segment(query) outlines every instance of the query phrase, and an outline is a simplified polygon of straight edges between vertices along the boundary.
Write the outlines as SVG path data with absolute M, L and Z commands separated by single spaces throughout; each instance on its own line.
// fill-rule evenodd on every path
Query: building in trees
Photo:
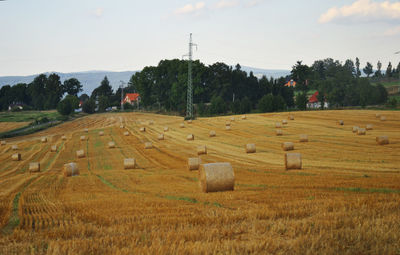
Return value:
M 139 93 L 127 93 L 124 98 L 122 103 L 124 103 L 122 104 L 128 103 L 132 105 L 133 105 L 138 102 L 140 101 L 140 97 Z
M 297 83 L 292 79 L 288 81 L 285 85 L 287 87 L 294 87 L 292 88 L 296 87 L 296 85 Z
M 321 107 L 321 103 L 318 99 L 319 92 L 317 91 L 308 99 L 307 108 L 312 109 L 320 109 Z M 329 103 L 325 101 L 323 107 L 323 108 L 327 108 L 329 107 Z

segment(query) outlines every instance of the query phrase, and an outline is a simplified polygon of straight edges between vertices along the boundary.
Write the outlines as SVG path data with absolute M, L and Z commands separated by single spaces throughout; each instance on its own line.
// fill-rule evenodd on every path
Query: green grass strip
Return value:
M 337 191 L 355 192 L 358 193 L 375 193 L 392 194 L 400 194 L 400 190 L 391 189 L 385 188 L 369 188 L 351 187 L 338 187 L 334 188 L 331 188 Z

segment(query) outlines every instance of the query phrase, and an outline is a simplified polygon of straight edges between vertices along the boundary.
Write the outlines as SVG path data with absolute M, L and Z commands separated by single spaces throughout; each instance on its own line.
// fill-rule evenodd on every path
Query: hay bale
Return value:
M 197 154 L 200 155 L 207 154 L 207 149 L 206 145 L 201 145 L 197 147 Z
M 379 136 L 375 138 L 377 139 L 376 140 L 377 144 L 382 145 L 390 144 L 389 143 L 389 141 L 388 136 Z
M 127 131 L 126 130 L 123 134 L 125 135 L 123 136 L 129 136 L 131 134 Z
M 194 135 L 193 134 L 189 134 L 186 139 L 189 141 L 194 140 Z
M 226 121 L 225 126 L 230 126 L 231 124 L 231 122 L 230 121 Z
M 367 124 L 366 126 L 366 130 L 373 130 L 373 125 L 371 124 Z
M 280 129 L 276 129 L 276 135 L 278 136 L 282 136 L 283 135 L 283 131 Z
M 375 114 L 376 118 L 380 118 L 381 116 L 381 114 L 379 113 L 377 113 Z
M 300 153 L 285 153 L 284 159 L 285 163 L 285 168 L 286 170 L 293 169 L 301 169 L 302 167 L 302 158 Z
M 359 128 L 357 131 L 357 135 L 366 135 L 366 129 L 364 128 Z
M 88 128 L 86 128 L 85 127 L 84 132 L 88 133 Z
M 145 127 L 141 127 L 140 130 L 140 132 L 145 132 L 146 130 L 146 128 Z
M 282 123 L 280 122 L 276 122 L 275 125 L 276 128 L 282 128 Z
M 124 125 L 122 123 L 120 126 L 120 129 L 123 129 L 124 127 Z
M 104 136 L 104 132 L 102 131 L 100 131 L 99 134 L 99 136 Z
M 380 119 L 380 121 L 386 121 L 386 117 L 385 116 L 381 116 Z
M 164 127 L 164 132 L 168 132 L 169 130 L 169 128 L 168 127 Z
M 46 143 L 47 141 L 47 137 L 42 137 L 41 140 L 42 143 Z
M 288 118 L 290 120 L 294 120 L 294 116 L 293 115 L 289 115 Z
M 247 154 L 248 153 L 255 153 L 256 151 L 256 145 L 254 144 L 246 144 L 245 149 Z
M 300 134 L 300 136 L 299 141 L 302 142 L 308 142 L 308 135 L 306 134 Z
M 216 135 L 216 131 L 212 130 L 209 132 L 209 137 L 215 137 Z
M 192 120 L 190 119 L 186 122 L 188 122 L 188 124 L 192 124 Z
M 337 123 L 339 125 L 344 125 L 344 121 L 342 120 L 338 120 Z
M 80 139 L 81 141 L 85 141 L 86 140 L 86 136 L 81 136 Z
M 18 145 L 12 145 L 11 149 L 14 150 L 18 150 Z
M 158 140 L 164 140 L 164 134 L 159 134 L 158 136 Z
M 193 170 L 198 170 L 201 163 L 201 159 L 199 158 L 188 158 L 188 170 L 192 171 Z
M 155 124 L 154 123 L 153 119 L 152 121 L 151 119 L 148 124 L 151 125 Z
M 136 166 L 136 159 L 132 158 L 125 158 L 124 161 L 124 169 L 134 169 Z
M 55 145 L 51 146 L 51 152 L 57 152 L 57 147 L 58 146 Z
M 244 115 L 240 118 L 243 120 L 246 120 L 247 119 L 246 115 Z
M 108 148 L 111 148 L 109 149 L 114 148 L 115 148 L 115 142 L 114 141 L 110 141 L 109 143 L 108 141 Z
M 64 135 L 60 138 L 65 141 L 66 139 L 67 141 L 67 137 Z
M 80 150 L 76 151 L 76 156 L 79 158 L 84 158 L 85 157 L 85 153 L 84 150 Z
M 40 163 L 38 162 L 32 162 L 30 163 L 29 164 L 29 171 L 32 172 L 40 172 Z
M 287 120 L 282 120 L 282 124 L 284 125 L 288 124 Z
M 180 128 L 185 128 L 185 127 L 184 123 L 181 123 L 180 126 Z
M 230 119 L 231 121 L 235 121 L 235 117 L 231 117 Z
M 231 130 L 231 126 L 227 126 L 225 127 L 227 131 L 230 131 Z
M 145 145 L 145 149 L 152 149 L 153 147 L 151 142 L 146 142 Z
M 1 146 L 7 145 L 6 144 L 6 140 L 5 142 L 4 140 L 0 142 Z
M 359 127 L 357 126 L 353 126 L 352 131 L 354 133 L 356 133 L 358 131 Z
M 13 154 L 11 158 L 12 158 L 12 161 L 20 161 L 21 159 L 21 154 L 20 153 L 16 153 L 14 154 Z
M 281 144 L 283 150 L 285 151 L 294 150 L 294 144 L 291 142 L 283 142 L 282 145 Z
M 234 190 L 234 186 L 235 180 L 234 171 L 230 163 L 211 163 L 209 164 L 204 164 L 200 166 L 199 177 L 199 182 L 203 192 L 207 193 L 210 192 L 226 191 L 230 190 Z
M 76 163 L 71 162 L 71 163 L 64 164 L 63 169 L 63 173 L 65 177 L 68 177 L 75 176 L 79 175 L 79 171 L 78 167 Z

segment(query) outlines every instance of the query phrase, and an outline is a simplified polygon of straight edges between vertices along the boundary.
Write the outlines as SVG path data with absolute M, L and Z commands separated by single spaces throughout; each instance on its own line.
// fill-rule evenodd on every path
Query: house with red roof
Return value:
M 286 83 L 285 86 L 290 87 L 295 87 L 297 83 L 292 79 Z
M 319 93 L 317 90 L 309 99 L 307 104 L 307 108 L 312 109 L 317 109 L 321 108 L 321 102 L 319 102 L 318 97 Z M 328 108 L 329 106 L 328 102 L 325 101 L 324 104 L 324 108 Z
M 124 98 L 122 103 L 124 104 L 125 103 L 129 103 L 133 105 L 133 104 L 138 102 L 139 100 L 140 102 L 140 97 L 139 93 L 127 93 Z

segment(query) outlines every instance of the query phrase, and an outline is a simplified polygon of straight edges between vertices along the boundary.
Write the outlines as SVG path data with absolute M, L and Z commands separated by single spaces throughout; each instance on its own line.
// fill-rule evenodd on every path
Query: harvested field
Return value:
M 285 135 L 277 137 L 275 123 L 288 118 L 288 113 L 248 114 L 245 121 L 236 115 L 233 129 L 226 131 L 224 124 L 230 121 L 232 116 L 200 118 L 180 129 L 183 118 L 143 113 L 112 113 L 92 115 L 62 124 L 28 136 L 6 139 L 8 145 L 0 147 L 0 212 L 0 254 L 175 254 L 196 253 L 249 254 L 398 254 L 400 250 L 400 137 L 400 112 L 392 111 L 343 110 L 335 111 L 294 112 L 289 124 L 282 126 Z M 202 164 L 229 162 L 234 170 L 234 191 L 204 193 L 199 185 L 199 170 L 188 171 L 188 159 L 197 157 L 197 148 L 206 145 L 207 154 L 200 154 Z M 294 142 L 295 153 L 302 153 L 302 170 L 285 170 L 284 154 L 281 143 Z M 64 164 L 74 162 L 79 170 L 79 176 L 64 177 Z M 352 126 L 364 127 L 372 123 L 373 129 L 360 136 L 352 133 Z M 12 161 L 11 144 L 18 144 L 21 161 Z M 243 144 L 256 143 L 258 153 L 244 153 Z M 129 171 L 124 169 L 124 159 L 135 158 L 135 167 Z M 29 173 L 30 162 L 40 162 L 40 172 Z M 389 136 L 390 143 L 383 146 L 376 143 L 379 136 Z M 308 134 L 308 143 L 299 142 L 299 134 Z M 146 132 L 140 132 L 141 126 L 151 121 L 155 124 L 146 126 Z M 85 157 L 79 159 L 75 153 L 83 149 Z M 186 141 L 188 133 L 195 136 L 194 141 Z M 214 130 L 219 135 L 209 138 L 210 130 Z M 110 141 L 115 143 L 115 149 L 107 149 Z M 385 115 L 386 121 L 376 118 L 376 114 Z M 152 143 L 152 149 L 144 149 L 147 142 Z M 41 137 L 47 137 L 48 143 L 41 143 Z M 343 120 L 344 125 L 335 125 L 337 120 Z M 49 149 L 54 145 L 58 146 L 55 153 Z M 162 132 L 166 140 L 157 140 Z M 167 125 L 170 131 L 163 132 Z M 131 135 L 123 136 L 127 130 Z M 85 127 L 91 127 L 86 134 Z
M 28 122 L 0 122 L 0 133 L 12 130 L 26 126 L 30 123 Z

